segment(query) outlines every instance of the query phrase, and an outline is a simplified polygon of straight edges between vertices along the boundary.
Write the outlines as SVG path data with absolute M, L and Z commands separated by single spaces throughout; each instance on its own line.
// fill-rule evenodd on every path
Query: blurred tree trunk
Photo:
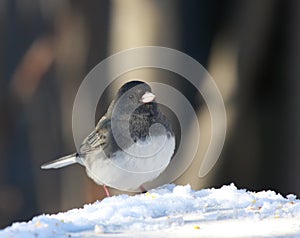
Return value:
M 63 135 L 66 147 L 66 153 L 71 153 L 75 151 L 72 129 L 72 113 L 75 97 L 81 82 L 91 69 L 107 56 L 106 50 L 107 48 L 107 36 L 109 15 L 109 1 L 69 1 L 65 8 L 61 13 L 56 25 L 57 35 L 57 62 L 56 67 L 60 84 L 60 91 L 62 102 L 62 125 Z M 72 166 L 64 169 L 62 173 L 62 182 L 61 186 L 62 196 L 61 198 L 63 211 L 72 207 L 80 207 L 83 203 L 90 202 L 105 196 L 100 187 L 95 185 L 85 174 L 85 169 L 81 166 Z
M 202 65 L 207 66 L 208 62 L 208 57 L 213 36 L 216 17 L 215 13 L 216 3 L 215 1 L 208 2 L 204 1 L 187 1 L 183 2 L 177 1 L 161 1 L 134 0 L 130 1 L 113 1 L 111 12 L 110 52 L 114 53 L 119 51 L 136 47 L 153 45 L 162 46 L 178 49 L 197 59 Z M 201 137 L 201 144 L 196 158 L 188 170 L 176 182 L 183 184 L 190 183 L 195 188 L 201 188 L 207 183 L 206 179 L 199 179 L 198 174 L 201 162 L 209 142 L 210 134 L 210 119 L 208 113 L 199 106 L 199 96 L 194 88 L 177 75 L 159 70 L 146 68 L 129 72 L 119 78 L 118 88 L 122 82 L 137 78 L 146 81 L 164 82 L 180 90 L 181 93 L 191 100 L 193 105 L 200 110 L 199 112 L 200 124 L 202 132 Z M 178 136 L 180 129 L 174 128 Z M 182 113 L 185 113 L 185 108 L 182 108 Z M 182 103 L 178 101 L 175 105 Z M 192 131 L 196 128 L 189 128 Z
M 285 41 L 285 55 L 288 58 L 283 66 L 286 71 L 286 76 L 285 81 L 287 86 L 283 88 L 286 101 L 286 107 L 284 111 L 284 116 L 281 116 L 282 121 L 281 122 L 284 129 L 283 137 L 282 139 L 285 151 L 282 154 L 282 166 L 283 170 L 280 171 L 279 182 L 281 190 L 287 193 L 297 193 L 298 197 L 300 194 L 300 175 L 299 171 L 300 165 L 300 123 L 300 80 L 299 82 L 300 69 L 299 65 L 300 59 L 300 32 L 299 28 L 300 14 L 300 1 L 291 1 L 286 12 L 288 17 L 286 22 L 284 36 L 286 36 Z

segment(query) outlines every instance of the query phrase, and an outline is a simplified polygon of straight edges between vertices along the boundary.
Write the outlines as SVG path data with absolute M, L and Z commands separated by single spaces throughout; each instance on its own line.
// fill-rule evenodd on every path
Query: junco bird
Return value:
M 95 181 L 98 185 L 103 185 L 107 196 L 110 196 L 106 186 L 112 187 L 120 190 L 131 191 L 143 190 L 143 184 L 153 180 L 159 176 L 167 167 L 173 155 L 175 148 L 175 137 L 170 124 L 164 114 L 161 112 L 149 85 L 140 81 L 130 81 L 122 86 L 119 90 L 115 98 L 111 103 L 105 115 L 101 118 L 93 132 L 85 138 L 78 152 L 47 163 L 41 166 L 42 169 L 58 168 L 66 166 L 71 164 L 78 163 L 86 167 L 86 171 L 89 177 Z

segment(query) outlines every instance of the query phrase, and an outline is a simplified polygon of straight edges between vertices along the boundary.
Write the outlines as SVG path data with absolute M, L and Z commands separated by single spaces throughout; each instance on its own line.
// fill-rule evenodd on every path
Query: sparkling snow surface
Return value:
M 42 215 L 35 217 L 30 222 L 16 223 L 0 232 L 0 238 L 29 237 L 276 237 L 300 237 L 300 201 L 293 195 L 288 195 L 286 199 L 273 191 L 251 192 L 244 190 L 238 190 L 233 184 L 217 189 L 205 189 L 198 191 L 191 190 L 190 185 L 178 186 L 171 184 L 150 191 L 144 194 L 133 196 L 122 195 L 112 197 L 87 205 L 80 209 L 74 209 L 67 212 L 53 215 Z

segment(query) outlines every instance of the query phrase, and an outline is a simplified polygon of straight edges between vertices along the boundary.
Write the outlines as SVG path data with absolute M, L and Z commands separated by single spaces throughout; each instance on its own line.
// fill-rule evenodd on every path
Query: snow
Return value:
M 233 184 L 216 189 L 204 189 L 197 191 L 192 190 L 189 185 L 183 186 L 169 184 L 142 194 L 133 196 L 121 195 L 107 198 L 101 201 L 86 205 L 82 208 L 52 215 L 42 215 L 35 217 L 30 222 L 15 223 L 0 232 L 0 238 L 13 238 L 20 237 L 25 238 L 38 237 L 42 238 L 51 237 L 172 237 L 271 237 L 277 236 L 282 237 L 300 237 L 300 201 L 293 195 L 288 195 L 286 198 L 272 191 L 252 192 L 235 188 Z

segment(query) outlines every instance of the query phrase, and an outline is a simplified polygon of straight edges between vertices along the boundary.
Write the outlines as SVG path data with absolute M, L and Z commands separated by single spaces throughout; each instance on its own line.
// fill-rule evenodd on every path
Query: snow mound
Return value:
M 37 237 L 41 238 L 56 237 L 174 237 L 207 237 L 211 236 L 218 237 L 263 237 L 286 236 L 300 237 L 300 200 L 297 200 L 295 195 L 288 195 L 286 198 L 272 191 L 252 192 L 237 189 L 233 184 L 216 189 L 205 189 L 194 192 L 189 185 L 183 186 L 177 186 L 173 184 L 169 184 L 142 194 L 133 196 L 121 195 L 112 197 L 86 205 L 82 208 L 52 215 L 42 215 L 35 217 L 30 222 L 15 223 L 0 232 L 0 237 L 14 238 L 19 237 L 26 238 Z

